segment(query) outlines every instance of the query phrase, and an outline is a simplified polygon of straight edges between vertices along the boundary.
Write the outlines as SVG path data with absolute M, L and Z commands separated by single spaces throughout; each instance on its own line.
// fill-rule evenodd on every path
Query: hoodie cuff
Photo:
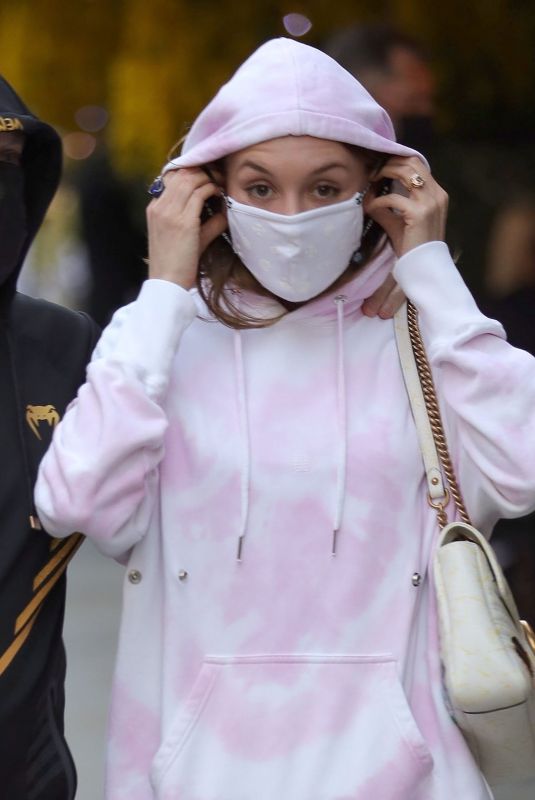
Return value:
M 406 295 L 418 309 L 421 325 L 430 347 L 446 340 L 464 340 L 480 333 L 489 333 L 505 338 L 505 334 L 501 323 L 483 316 L 451 257 L 446 243 L 438 241 L 423 244 L 411 250 L 398 260 L 393 271 L 395 279 Z
M 129 308 L 129 313 L 120 329 L 111 360 L 118 361 L 144 383 L 150 396 L 160 397 L 168 385 L 172 362 L 178 347 L 182 334 L 195 318 L 197 311 L 193 297 L 187 290 L 169 281 L 157 279 L 148 279 L 143 284 L 137 299 Z

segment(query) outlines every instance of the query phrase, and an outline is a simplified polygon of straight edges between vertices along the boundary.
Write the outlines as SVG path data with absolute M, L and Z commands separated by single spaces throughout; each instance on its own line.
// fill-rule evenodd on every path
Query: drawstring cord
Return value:
M 347 414 L 344 331 L 344 304 L 347 299 L 345 295 L 339 295 L 334 298 L 337 308 L 337 419 L 339 444 L 338 451 L 335 507 L 334 511 L 331 554 L 334 558 L 337 552 L 337 541 L 342 521 L 346 489 L 347 455 Z M 234 333 L 234 354 L 241 447 L 240 470 L 240 500 L 241 504 L 240 523 L 236 557 L 238 562 L 242 562 L 244 542 L 246 535 L 249 515 L 251 471 L 250 430 L 247 399 L 245 384 L 245 375 L 243 353 L 243 344 L 241 332 L 238 328 Z
M 250 443 L 249 424 L 244 369 L 242 339 L 240 330 L 234 330 L 234 355 L 236 374 L 241 445 L 242 452 L 240 462 L 241 466 L 240 475 L 241 516 L 237 551 L 237 561 L 241 563 L 245 534 L 246 536 L 249 511 L 250 476 Z
M 334 298 L 337 308 L 337 415 L 339 442 L 338 452 L 337 481 L 331 555 L 336 556 L 338 534 L 341 526 L 346 488 L 347 452 L 347 416 L 344 337 L 344 304 L 347 298 L 345 295 L 338 295 Z

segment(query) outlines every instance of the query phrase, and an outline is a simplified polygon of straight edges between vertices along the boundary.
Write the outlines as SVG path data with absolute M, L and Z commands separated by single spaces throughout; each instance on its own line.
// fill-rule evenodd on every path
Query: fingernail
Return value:
M 362 309 L 363 314 L 369 317 L 373 317 L 377 315 L 377 312 L 375 308 L 368 306 L 370 305 L 363 304 Z

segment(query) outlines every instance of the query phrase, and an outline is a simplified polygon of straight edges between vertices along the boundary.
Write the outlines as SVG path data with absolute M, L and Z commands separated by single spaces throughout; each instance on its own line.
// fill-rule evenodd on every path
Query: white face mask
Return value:
M 234 251 L 258 281 L 273 294 L 289 301 L 305 301 L 318 295 L 336 281 L 348 266 L 353 255 L 359 248 L 363 230 L 363 216 L 362 201 L 366 192 L 359 192 L 348 200 L 293 215 L 283 215 L 240 203 L 227 196 L 228 222 Z

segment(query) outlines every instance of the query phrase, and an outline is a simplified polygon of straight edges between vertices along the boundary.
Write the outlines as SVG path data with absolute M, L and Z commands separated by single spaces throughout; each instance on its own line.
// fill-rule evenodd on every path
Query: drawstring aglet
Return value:
M 30 526 L 32 530 L 42 530 L 42 526 L 38 516 L 33 514 L 29 516 L 29 518 Z
M 334 529 L 333 532 L 332 544 L 331 557 L 335 557 L 337 553 L 337 541 L 338 529 Z
M 238 540 L 237 557 L 237 561 L 241 563 L 242 559 L 242 552 L 244 536 L 242 535 L 241 534 Z

